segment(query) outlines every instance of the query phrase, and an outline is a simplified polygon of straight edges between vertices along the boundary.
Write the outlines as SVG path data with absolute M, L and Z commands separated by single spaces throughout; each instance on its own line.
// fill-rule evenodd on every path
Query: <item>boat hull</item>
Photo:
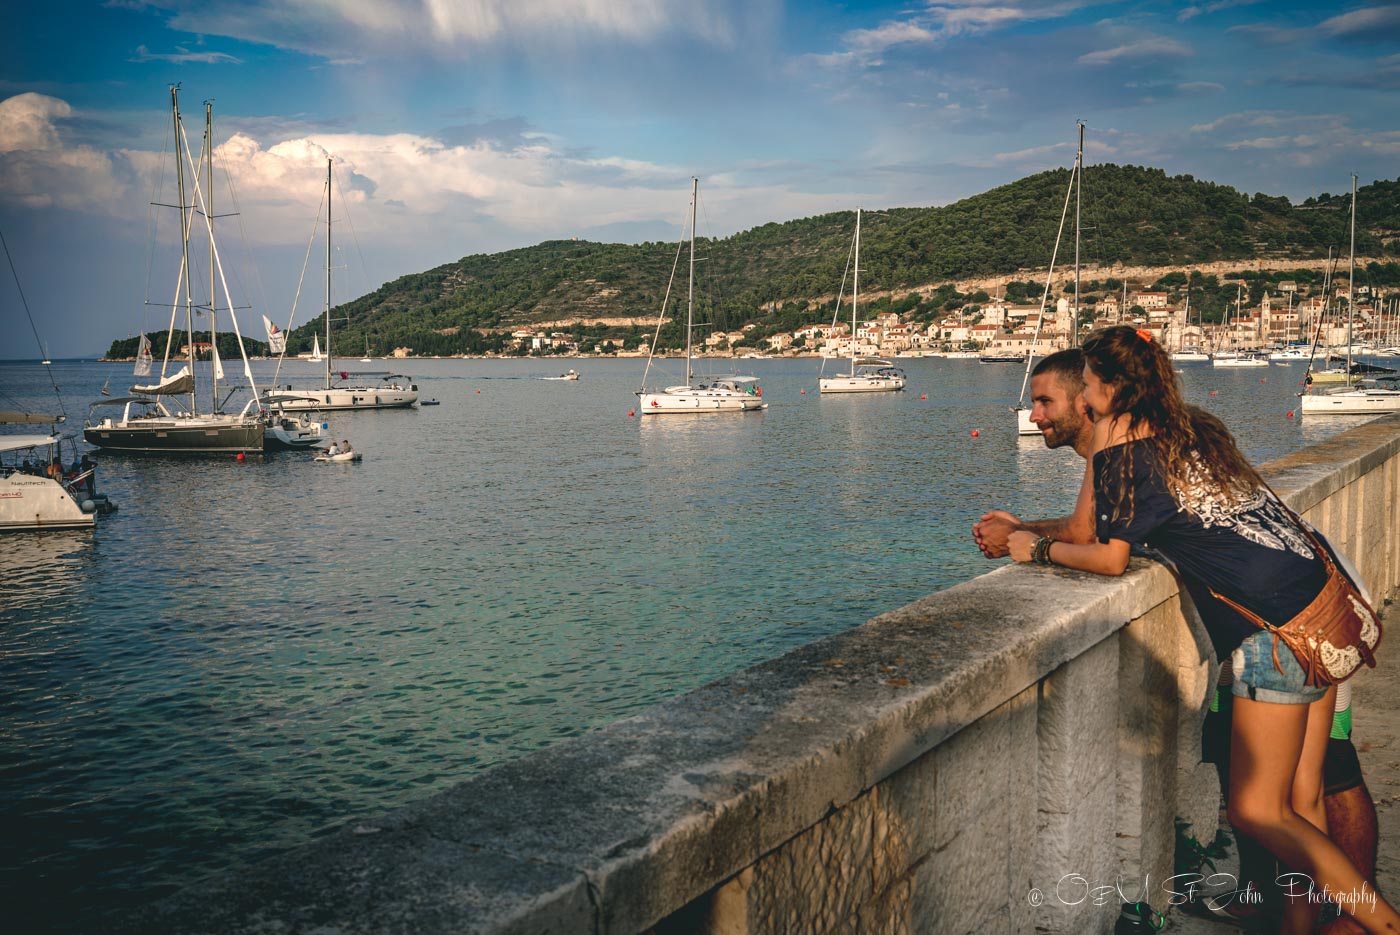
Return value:
M 900 391 L 905 388 L 906 380 L 896 377 L 844 377 L 823 378 L 819 380 L 819 389 L 822 394 L 843 393 L 863 393 Z
M 1306 414 L 1379 414 L 1400 412 L 1400 390 L 1346 390 L 1338 393 L 1302 396 L 1300 400 L 1301 411 Z
M 737 412 L 760 411 L 766 407 L 761 398 L 744 394 L 715 393 L 702 391 L 674 393 L 645 393 L 640 396 L 638 411 L 643 415 L 700 414 L 719 412 Z
M 282 398 L 274 396 L 277 407 L 287 411 L 359 410 L 409 408 L 418 402 L 419 394 L 416 388 L 347 387 L 339 388 L 295 391 L 295 397 Z
M 15 472 L 0 479 L 0 532 L 92 528 L 95 524 L 94 514 L 84 512 L 73 498 L 54 479 Z
M 205 419 L 141 419 L 131 423 L 124 423 L 107 420 L 83 429 L 86 442 L 106 450 L 134 453 L 185 454 L 214 455 L 263 452 L 264 448 L 264 425 L 257 421 L 212 421 Z
M 1023 436 L 1039 436 L 1043 435 L 1040 428 L 1036 424 L 1031 421 L 1031 409 L 1027 408 L 1016 408 L 1017 426 L 1018 435 Z

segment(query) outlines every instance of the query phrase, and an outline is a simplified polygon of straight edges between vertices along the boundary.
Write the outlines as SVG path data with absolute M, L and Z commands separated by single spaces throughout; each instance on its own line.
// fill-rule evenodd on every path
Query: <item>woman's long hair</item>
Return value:
M 1086 366 L 1114 391 L 1111 412 L 1093 414 L 1097 417 L 1127 417 L 1129 432 L 1140 426 L 1150 427 L 1153 434 L 1143 442 L 1152 446 L 1170 493 L 1181 504 L 1190 503 L 1187 490 L 1200 487 L 1233 501 L 1257 491 L 1263 480 L 1239 450 L 1231 434 L 1215 416 L 1184 402 L 1177 378 L 1166 351 L 1146 332 L 1127 326 L 1115 326 L 1096 331 L 1085 339 L 1083 349 Z M 1118 502 L 1114 504 L 1114 519 L 1131 518 L 1133 511 L 1132 459 L 1120 459 L 1122 478 Z

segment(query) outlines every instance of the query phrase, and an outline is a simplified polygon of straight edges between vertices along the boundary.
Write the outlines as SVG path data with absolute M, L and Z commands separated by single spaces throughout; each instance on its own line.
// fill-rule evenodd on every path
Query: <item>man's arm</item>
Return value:
M 1023 530 L 1062 541 L 1079 544 L 1088 544 L 1094 541 L 1095 524 L 1093 515 L 1094 499 L 1092 471 L 1087 464 L 1085 474 L 1073 513 L 1069 516 L 1042 520 L 1022 521 L 1006 511 L 995 510 L 983 515 L 973 528 L 974 540 L 986 558 L 998 558 L 1008 556 L 1008 540 L 1012 532 Z

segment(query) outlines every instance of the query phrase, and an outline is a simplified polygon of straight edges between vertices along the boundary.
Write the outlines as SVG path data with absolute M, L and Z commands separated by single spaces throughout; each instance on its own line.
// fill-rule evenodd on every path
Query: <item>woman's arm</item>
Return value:
M 1131 545 L 1123 540 L 1111 539 L 1106 543 L 1093 542 L 1084 544 L 1056 541 L 1050 547 L 1049 557 L 1052 563 L 1060 566 L 1110 576 L 1122 575 L 1127 566 Z M 1008 542 L 1011 557 L 1018 562 L 1030 562 L 1038 536 L 1029 531 L 1018 531 L 1011 534 Z

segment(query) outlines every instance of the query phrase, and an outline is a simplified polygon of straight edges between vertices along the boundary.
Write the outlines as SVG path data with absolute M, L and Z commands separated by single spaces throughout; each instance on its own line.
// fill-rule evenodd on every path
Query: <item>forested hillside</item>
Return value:
M 634 324 L 594 325 L 599 319 L 656 319 L 676 254 L 676 243 L 606 244 L 578 241 L 552 241 L 519 250 L 475 256 L 389 282 L 377 290 L 339 307 L 338 346 L 360 354 L 367 340 L 376 357 L 405 346 L 420 355 L 499 352 L 511 327 L 582 320 L 591 323 L 557 327 L 581 338 L 626 335 L 633 344 L 650 328 Z M 1323 195 L 1294 206 L 1287 198 L 1243 193 L 1229 187 L 1142 167 L 1105 164 L 1085 168 L 1082 195 L 1082 263 L 1169 267 L 1239 260 L 1243 272 L 1255 258 L 1313 259 L 1346 249 L 1350 193 Z M 1070 173 L 1056 170 L 1031 176 L 941 208 L 903 208 L 867 212 L 862 232 L 861 291 L 899 293 L 957 280 L 1024 272 L 1028 289 L 1049 262 Z M 852 211 L 765 225 L 724 238 L 698 240 L 697 320 L 721 331 L 757 322 L 760 334 L 830 318 L 829 299 L 841 288 L 855 219 Z M 1357 254 L 1389 259 L 1400 251 L 1400 180 L 1366 184 L 1358 192 Z M 920 320 L 985 296 L 962 296 L 948 284 L 932 295 L 886 298 L 883 303 Z M 289 353 L 309 349 L 318 320 L 299 326 L 289 337 Z M 1219 309 L 1227 299 L 1201 277 L 1203 307 Z M 1396 274 L 1389 261 L 1370 272 L 1380 286 Z M 128 341 L 114 343 L 108 356 L 131 356 Z M 684 265 L 673 297 L 684 298 Z M 1062 246 L 1061 268 L 1073 257 Z

